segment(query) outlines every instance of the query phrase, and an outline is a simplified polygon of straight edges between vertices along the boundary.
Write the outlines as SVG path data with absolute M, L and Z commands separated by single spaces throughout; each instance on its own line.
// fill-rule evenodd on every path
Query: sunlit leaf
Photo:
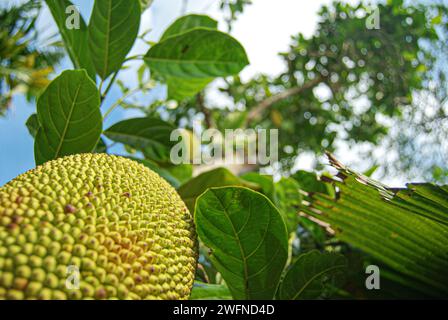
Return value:
M 188 79 L 172 77 L 166 77 L 166 83 L 168 87 L 168 99 L 178 100 L 179 101 L 193 96 L 204 89 L 214 78 L 208 78 Z
M 237 74 L 249 63 L 244 49 L 239 42 L 227 34 L 214 30 L 202 28 L 198 28 L 179 35 L 171 37 L 151 47 L 144 59 L 151 69 L 166 77 L 191 78 L 206 78 L 226 76 Z
M 167 28 L 161 37 L 160 42 L 170 37 L 178 35 L 189 31 L 196 28 L 201 27 L 212 29 L 217 29 L 217 25 L 218 25 L 217 21 L 205 15 L 191 14 L 192 15 L 187 15 L 179 18 Z
M 105 80 L 110 74 L 119 70 L 126 56 L 132 47 L 137 36 L 139 28 L 141 11 L 139 0 L 96 0 L 88 27 L 89 31 L 89 47 L 91 56 L 98 75 Z

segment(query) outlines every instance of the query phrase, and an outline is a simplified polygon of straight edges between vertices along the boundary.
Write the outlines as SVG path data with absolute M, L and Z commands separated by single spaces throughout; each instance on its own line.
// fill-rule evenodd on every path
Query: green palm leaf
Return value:
M 310 194 L 307 205 L 302 208 L 304 214 L 318 219 L 329 224 L 338 238 L 362 250 L 396 272 L 382 275 L 409 288 L 415 289 L 425 295 L 435 297 L 446 297 L 448 291 L 448 187 L 431 184 L 408 184 L 406 189 L 391 189 L 371 179 L 356 173 L 338 163 L 334 158 L 330 158 L 334 166 L 340 170 L 342 181 L 338 180 L 333 182 L 338 191 L 336 198 L 320 193 Z

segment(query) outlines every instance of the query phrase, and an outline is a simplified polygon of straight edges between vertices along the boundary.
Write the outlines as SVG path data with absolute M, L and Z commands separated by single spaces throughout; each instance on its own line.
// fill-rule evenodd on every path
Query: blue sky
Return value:
M 233 27 L 232 35 L 242 43 L 248 54 L 251 65 L 244 70 L 241 75 L 243 79 L 247 79 L 259 72 L 275 75 L 282 72 L 284 66 L 277 53 L 287 50 L 291 35 L 301 31 L 308 37 L 314 32 L 317 21 L 317 12 L 322 4 L 329 4 L 331 0 L 300 1 L 294 0 L 276 0 L 274 6 L 271 1 L 255 0 L 253 5 L 249 6 Z M 35 102 L 27 103 L 23 96 L 18 96 L 13 100 L 13 105 L 6 118 L 0 118 L 0 186 L 22 173 L 35 167 L 33 151 L 33 139 L 29 134 L 25 125 L 26 120 L 35 110 Z M 166 27 L 174 21 L 181 13 L 183 0 L 155 0 L 151 8 L 142 16 L 141 32 L 150 28 L 149 39 L 156 41 Z M 218 20 L 220 29 L 225 30 L 223 17 L 218 8 L 218 0 L 190 0 L 188 5 L 186 13 L 205 13 Z M 37 26 L 47 35 L 56 29 L 49 11 L 45 9 Z M 118 77 L 128 85 L 136 82 L 135 72 L 140 62 L 130 64 L 130 69 L 123 71 Z M 135 112 L 124 111 L 116 109 L 106 123 L 105 128 L 122 119 L 136 116 Z M 82 16 L 88 21 L 93 1 L 75 0 L 74 2 L 80 9 Z M 214 100 L 215 104 L 225 105 L 227 101 L 215 91 L 211 90 L 207 97 Z M 148 47 L 142 41 L 138 41 L 129 55 L 145 53 Z M 310 169 L 312 164 L 307 155 L 302 155 L 298 162 L 297 168 Z M 120 97 L 119 88 L 113 87 L 104 106 L 108 105 Z M 66 58 L 55 72 L 55 77 L 64 69 L 71 68 L 71 62 Z M 18 1 L 2 1 L 1 5 L 7 5 Z M 158 90 L 153 94 L 160 95 L 163 90 Z M 140 97 L 148 100 L 152 97 Z M 350 0 L 351 4 L 358 1 Z M 346 154 L 341 157 L 344 160 Z M 121 150 L 112 150 L 118 152 Z

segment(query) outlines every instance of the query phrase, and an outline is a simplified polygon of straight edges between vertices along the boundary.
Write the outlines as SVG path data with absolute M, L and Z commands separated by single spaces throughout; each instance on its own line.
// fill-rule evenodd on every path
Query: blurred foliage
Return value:
M 309 39 L 300 33 L 294 36 L 288 51 L 280 54 L 285 64 L 285 72 L 275 77 L 259 74 L 245 82 L 238 76 L 225 79 L 225 84 L 219 90 L 231 100 L 228 107 L 216 106 L 204 93 L 188 99 L 166 103 L 158 101 L 146 109 L 166 115 L 173 122 L 183 127 L 191 128 L 194 119 L 204 119 L 205 127 L 215 127 L 221 130 L 246 127 L 253 128 L 279 129 L 279 155 L 282 170 L 287 173 L 293 166 L 298 155 L 305 152 L 314 154 L 316 159 L 326 150 L 334 151 L 342 141 L 352 148 L 363 146 L 363 150 L 358 150 L 360 159 L 369 159 L 371 165 L 382 165 L 377 174 L 382 175 L 406 174 L 422 178 L 421 169 L 425 168 L 425 177 L 429 180 L 434 166 L 446 168 L 445 157 L 448 146 L 441 150 L 436 147 L 447 134 L 446 111 L 446 58 L 448 9 L 446 5 L 435 3 L 422 5 L 417 2 L 406 4 L 397 0 L 378 5 L 379 18 L 379 29 L 367 29 L 366 21 L 376 9 L 363 4 L 353 5 L 336 2 L 321 8 L 316 32 Z M 374 152 L 379 145 L 388 149 L 387 156 L 374 157 Z M 429 149 L 426 157 L 420 157 L 418 151 L 422 148 Z M 431 102 L 432 111 L 428 114 L 428 106 Z M 392 160 L 388 158 L 393 154 L 397 156 Z
M 246 6 L 252 4 L 252 0 L 221 0 L 220 3 L 220 8 L 225 14 L 225 20 L 227 24 L 228 28 L 229 33 L 230 32 L 232 28 L 232 24 L 236 21 L 239 15 L 243 13 Z
M 439 36 L 440 41 L 430 42 L 423 42 L 423 44 L 437 59 L 427 71 L 424 82 L 424 89 L 414 93 L 412 104 L 403 109 L 403 116 L 394 123 L 385 144 L 389 150 L 397 150 L 393 158 L 385 159 L 392 164 L 390 170 L 386 170 L 383 174 L 389 174 L 393 171 L 400 172 L 407 172 L 408 178 L 420 177 L 421 179 L 444 183 L 448 182 L 448 176 L 442 172 L 448 172 L 448 166 L 446 159 L 448 152 L 448 143 L 446 139 L 448 132 L 448 71 L 446 62 L 448 61 L 448 19 L 447 8 L 441 5 L 431 9 L 431 20 Z
M 35 97 L 46 87 L 49 82 L 49 76 L 53 71 L 53 66 L 62 58 L 63 54 L 61 50 L 56 43 L 49 43 L 42 47 L 38 40 L 38 34 L 36 28 L 36 23 L 41 7 L 40 1 L 26 1 L 23 4 L 0 9 L 0 115 L 3 115 L 10 106 L 14 94 L 20 93 L 25 95 L 29 100 Z
M 377 145 L 389 130 L 381 119 L 402 118 L 403 108 L 412 104 L 412 92 L 427 88 L 426 78 L 428 70 L 433 68 L 436 58 L 430 47 L 443 41 L 435 28 L 436 22 L 427 15 L 434 14 L 435 7 L 414 5 L 403 7 L 399 0 L 385 5 L 378 5 L 381 20 L 379 29 L 366 29 L 367 8 L 363 5 L 353 6 L 337 2 L 320 10 L 320 20 L 316 33 L 309 39 L 302 34 L 294 36 L 289 51 L 281 54 L 288 70 L 276 78 L 260 75 L 247 82 L 243 82 L 236 76 L 224 89 L 237 105 L 245 105 L 248 111 L 247 125 L 251 127 L 280 128 L 282 133 L 280 137 L 282 153 L 280 157 L 285 168 L 291 168 L 296 154 L 305 151 L 312 151 L 318 154 L 324 149 L 334 150 L 336 140 L 344 140 L 350 143 L 368 142 Z M 446 8 L 440 5 L 439 9 L 446 16 Z
M 441 183 L 439 182 L 446 181 L 448 178 L 448 170 L 442 168 L 437 166 L 434 166 L 432 172 L 432 179 L 435 181 Z

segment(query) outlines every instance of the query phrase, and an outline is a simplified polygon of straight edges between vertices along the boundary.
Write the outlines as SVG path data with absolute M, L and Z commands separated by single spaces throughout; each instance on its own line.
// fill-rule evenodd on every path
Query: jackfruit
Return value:
M 197 242 L 192 216 L 174 189 L 157 174 L 137 162 L 121 157 L 102 154 L 80 154 L 53 160 L 19 176 L 0 188 L 0 299 L 188 299 L 192 288 L 197 260 Z

